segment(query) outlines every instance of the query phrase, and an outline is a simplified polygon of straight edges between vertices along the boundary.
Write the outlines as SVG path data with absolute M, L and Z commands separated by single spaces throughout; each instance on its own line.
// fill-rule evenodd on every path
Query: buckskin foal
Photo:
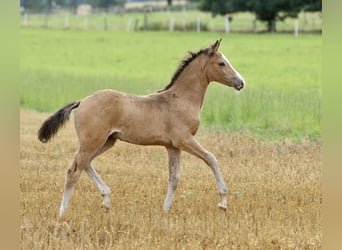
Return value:
M 95 184 L 103 197 L 103 208 L 110 209 L 110 190 L 91 165 L 93 159 L 113 146 L 117 140 L 140 145 L 155 145 L 164 146 L 167 150 L 169 162 L 169 172 L 168 189 L 164 204 L 164 210 L 168 211 L 171 207 L 173 196 L 178 184 L 180 169 L 179 165 L 181 152 L 183 150 L 202 159 L 212 170 L 216 180 L 220 197 L 219 208 L 227 209 L 227 194 L 228 190 L 221 175 L 215 156 L 199 144 L 194 137 L 200 125 L 200 113 L 207 88 L 210 82 L 215 81 L 234 88 L 240 91 L 244 86 L 244 79 L 232 66 L 226 57 L 218 51 L 221 41 L 219 40 L 212 45 L 195 53 L 190 52 L 189 56 L 182 61 L 168 85 L 161 91 L 145 96 L 137 96 L 119 92 L 110 89 L 100 90 L 81 100 L 68 104 L 49 117 L 42 125 L 38 132 L 38 137 L 41 142 L 46 143 L 56 134 L 58 130 L 69 118 L 71 111 L 77 108 L 74 117 L 74 121 L 80 145 L 73 162 L 66 172 L 66 177 L 64 191 L 60 208 L 60 216 L 62 216 L 69 203 L 74 187 L 84 169 Z

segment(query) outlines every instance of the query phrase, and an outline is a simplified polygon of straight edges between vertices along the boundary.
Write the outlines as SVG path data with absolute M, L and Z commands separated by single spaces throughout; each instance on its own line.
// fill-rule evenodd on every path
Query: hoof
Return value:
M 57 237 L 61 239 L 66 239 L 70 236 L 71 230 L 70 226 L 65 222 L 58 222 L 55 227 L 54 231 L 55 237 Z
M 165 207 L 164 205 L 163 209 L 165 213 L 168 213 L 170 211 L 171 207 Z
M 101 204 L 101 206 L 102 210 L 106 213 L 108 213 L 110 209 L 111 208 L 105 205 L 106 204 Z
M 226 211 L 227 209 L 227 205 L 226 205 L 219 203 L 218 206 L 220 209 Z

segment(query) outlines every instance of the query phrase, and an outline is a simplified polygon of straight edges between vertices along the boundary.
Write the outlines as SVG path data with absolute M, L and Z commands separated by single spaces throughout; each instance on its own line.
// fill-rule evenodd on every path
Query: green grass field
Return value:
M 277 141 L 290 140 L 319 140 L 321 129 L 321 52 L 322 37 L 318 35 L 302 35 L 296 38 L 289 35 L 258 35 L 244 34 L 165 32 L 114 32 L 71 30 L 50 30 L 21 28 L 21 51 L 20 66 L 21 70 L 20 101 L 21 107 L 47 112 L 52 112 L 69 102 L 82 98 L 98 89 L 109 88 L 142 95 L 162 89 L 169 81 L 179 62 L 189 50 L 194 51 L 207 46 L 215 40 L 222 37 L 221 51 L 228 57 L 234 66 L 245 78 L 248 86 L 238 95 L 233 89 L 217 84 L 210 85 L 202 113 L 202 124 L 206 127 L 221 130 L 236 131 L 264 139 Z

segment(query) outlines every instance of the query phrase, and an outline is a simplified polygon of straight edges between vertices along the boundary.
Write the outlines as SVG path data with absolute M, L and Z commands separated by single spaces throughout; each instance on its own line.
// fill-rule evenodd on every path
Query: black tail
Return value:
M 80 102 L 81 101 L 77 101 L 69 104 L 65 106 L 52 115 L 43 123 L 38 132 L 38 138 L 42 143 L 46 143 L 47 142 L 58 132 L 59 128 L 65 124 L 65 122 L 69 120 L 70 115 L 71 111 L 79 106 Z

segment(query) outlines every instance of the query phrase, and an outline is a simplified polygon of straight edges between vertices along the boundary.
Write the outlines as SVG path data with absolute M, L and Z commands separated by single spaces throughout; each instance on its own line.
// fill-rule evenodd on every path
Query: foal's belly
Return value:
M 126 133 L 123 131 L 118 135 L 118 139 L 132 144 L 141 145 L 156 145 L 167 146 L 171 145 L 171 140 L 170 140 L 167 138 L 159 135 L 149 134 L 134 134 Z

